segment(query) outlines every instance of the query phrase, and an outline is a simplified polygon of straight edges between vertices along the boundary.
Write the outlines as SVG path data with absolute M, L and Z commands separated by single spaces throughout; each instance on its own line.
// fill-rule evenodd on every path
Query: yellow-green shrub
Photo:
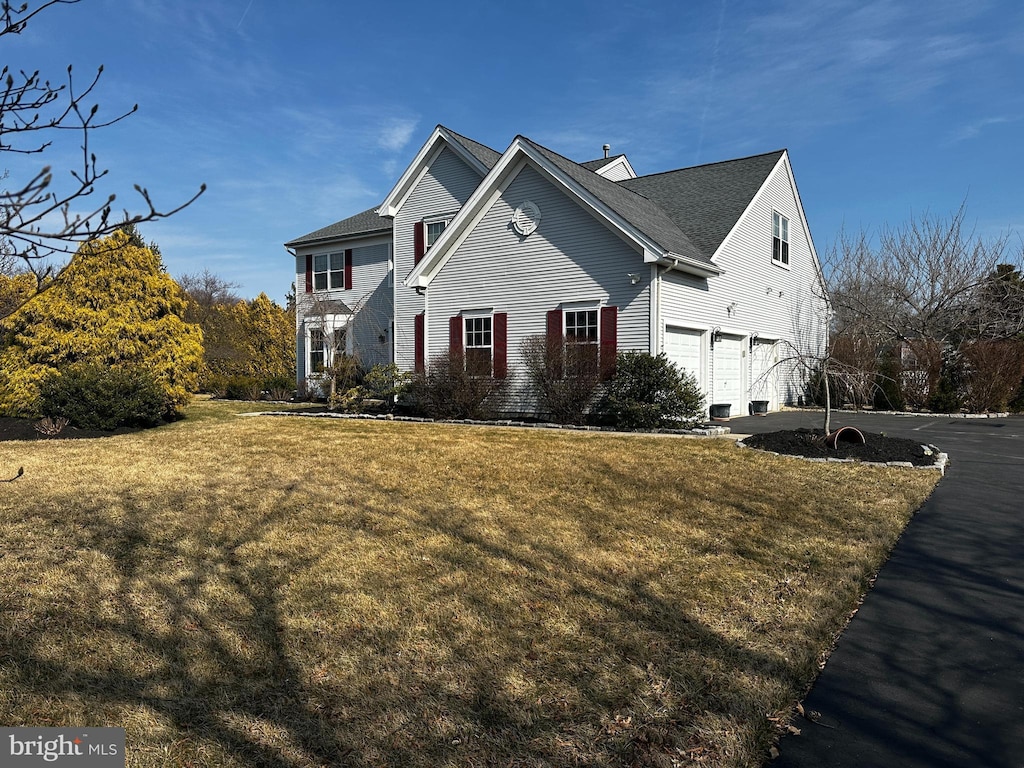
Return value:
M 171 408 L 181 407 L 195 388 L 202 355 L 202 335 L 198 327 L 183 321 L 185 303 L 177 286 L 163 268 L 159 255 L 149 248 L 134 244 L 128 234 L 119 231 L 105 238 L 83 244 L 73 258 L 49 286 L 0 323 L 4 349 L 0 353 L 0 412 L 8 415 L 37 416 L 40 384 L 50 374 L 81 362 L 115 369 L 146 370 L 162 389 Z

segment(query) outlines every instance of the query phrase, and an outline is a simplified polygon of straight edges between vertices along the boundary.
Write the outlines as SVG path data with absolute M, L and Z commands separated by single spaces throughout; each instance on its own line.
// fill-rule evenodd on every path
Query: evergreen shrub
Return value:
M 39 411 L 45 417 L 53 418 L 64 417 L 74 426 L 85 429 L 113 430 L 122 427 L 151 427 L 175 417 L 175 408 L 165 389 L 153 374 L 143 369 L 108 368 L 95 364 L 84 363 L 73 365 L 51 373 L 44 379 L 40 388 Z
M 600 406 L 600 413 L 613 425 L 627 429 L 650 429 L 680 427 L 685 423 L 694 422 L 703 414 L 704 398 L 694 377 L 679 369 L 662 353 L 656 356 L 643 352 L 619 352 L 616 365 L 616 374 L 607 384 Z

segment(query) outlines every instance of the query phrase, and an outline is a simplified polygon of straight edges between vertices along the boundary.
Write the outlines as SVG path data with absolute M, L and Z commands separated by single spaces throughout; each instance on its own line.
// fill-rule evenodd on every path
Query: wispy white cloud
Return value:
M 986 128 L 990 126 L 1008 123 L 1017 121 L 1017 118 L 1001 117 L 988 117 L 965 124 L 951 134 L 946 143 L 953 144 L 973 139 L 979 136 Z
M 419 123 L 419 119 L 399 118 L 389 118 L 379 127 L 378 146 L 383 149 L 390 152 L 398 152 L 404 149 L 411 139 Z

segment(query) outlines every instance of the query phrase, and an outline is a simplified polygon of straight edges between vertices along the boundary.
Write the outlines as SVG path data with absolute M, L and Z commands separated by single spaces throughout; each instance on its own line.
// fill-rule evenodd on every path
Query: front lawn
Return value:
M 0 443 L 0 477 L 25 467 L 25 476 L 0 488 L 0 723 L 7 725 L 120 725 L 127 728 L 128 766 L 503 766 L 760 765 L 791 707 L 814 678 L 823 654 L 912 513 L 939 478 L 937 472 L 806 462 L 739 449 L 729 441 L 439 425 L 231 415 L 233 405 L 197 401 L 184 421 L 146 432 L 94 440 Z

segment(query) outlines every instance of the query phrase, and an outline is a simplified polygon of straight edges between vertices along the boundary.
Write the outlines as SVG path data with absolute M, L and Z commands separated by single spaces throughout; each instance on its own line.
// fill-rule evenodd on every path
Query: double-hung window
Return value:
M 346 352 L 347 334 L 347 329 L 339 328 L 328 334 L 321 328 L 311 328 L 309 332 L 309 369 L 311 373 L 321 373 L 333 364 L 335 360 Z
M 425 245 L 427 249 L 432 246 L 444 231 L 448 222 L 447 218 L 425 222 Z
M 589 373 L 598 371 L 600 349 L 599 344 L 600 338 L 599 313 L 596 309 L 568 310 L 564 311 L 564 335 L 566 363 L 566 370 L 571 373 Z
M 318 254 L 314 256 L 313 273 L 313 284 L 314 290 L 343 289 L 345 285 L 345 253 Z
M 776 211 L 773 211 L 772 230 L 772 262 L 783 265 L 789 265 L 790 261 L 789 250 L 789 219 Z
M 470 375 L 481 376 L 492 376 L 493 343 L 492 326 L 492 316 L 468 316 L 464 318 L 464 350 L 466 369 Z

